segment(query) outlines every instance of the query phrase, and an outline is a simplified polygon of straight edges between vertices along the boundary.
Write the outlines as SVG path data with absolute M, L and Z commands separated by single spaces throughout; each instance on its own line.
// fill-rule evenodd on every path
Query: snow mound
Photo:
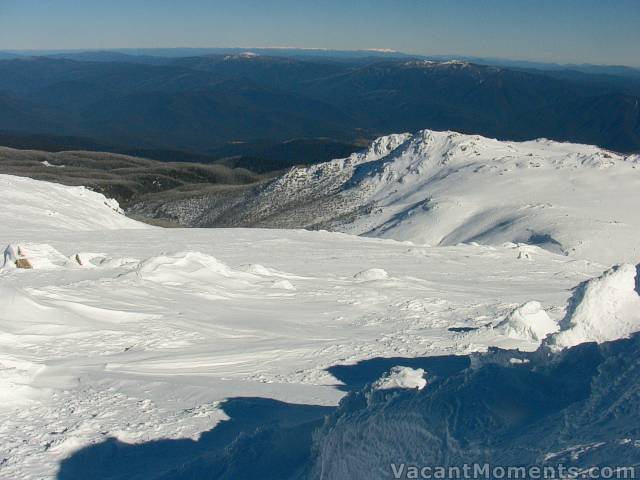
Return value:
M 277 280 L 272 282 L 271 287 L 274 288 L 279 289 L 290 290 L 292 291 L 297 289 L 295 287 L 290 281 L 286 280 Z
M 54 302 L 50 302 L 34 296 L 22 288 L 6 285 L 0 285 L 0 337 L 18 339 L 20 335 L 36 335 L 41 336 L 67 334 L 71 334 L 75 331 L 86 329 L 89 322 L 76 312 Z
M 256 275 L 265 276 L 270 276 L 274 273 L 269 269 L 259 264 L 244 264 L 239 267 L 239 270 L 248 273 Z
M 496 327 L 511 338 L 536 342 L 540 341 L 550 334 L 559 330 L 559 325 L 550 318 L 539 302 L 535 301 L 530 301 L 516 308 Z
M 198 252 L 187 251 L 153 257 L 143 261 L 136 270 L 136 274 L 139 278 L 153 282 L 170 284 L 190 282 L 207 282 L 244 275 L 250 276 L 234 270 L 226 264 L 209 255 Z
M 426 372 L 422 369 L 415 369 L 408 367 L 396 366 L 391 368 L 390 372 L 372 384 L 373 390 L 404 389 L 416 389 L 421 390 L 426 386 L 427 382 L 424 376 Z
M 378 268 L 369 269 L 364 271 L 359 272 L 353 276 L 355 280 L 362 281 L 369 281 L 389 279 L 389 275 L 387 271 L 383 269 Z
M 7 285 L 0 285 L 0 330 L 2 333 L 23 327 L 25 323 L 38 320 L 43 319 L 50 310 L 36 301 L 23 290 Z M 21 325 L 16 325 L 15 320 L 18 315 L 22 318 Z
M 54 269 L 74 266 L 73 262 L 51 246 L 47 244 L 23 243 L 25 244 L 11 244 L 7 246 L 4 252 L 4 259 L 3 268 L 8 269 L 18 268 L 23 269 Z
M 636 281 L 637 273 L 637 267 L 630 264 L 622 264 L 605 271 L 601 276 L 587 281 L 578 286 L 569 302 L 567 314 L 560 324 L 561 331 L 549 338 L 548 345 L 553 350 L 559 350 L 582 343 L 595 341 L 599 343 L 624 338 L 640 330 L 640 298 Z

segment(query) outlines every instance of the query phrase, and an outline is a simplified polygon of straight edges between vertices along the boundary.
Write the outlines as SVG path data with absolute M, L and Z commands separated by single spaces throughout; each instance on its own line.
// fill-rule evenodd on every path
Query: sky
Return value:
M 640 66 L 640 0 L 294 0 L 0 0 L 0 50 L 33 49 L 93 49 L 171 47 L 267 47 L 271 46 L 308 47 L 350 50 L 354 49 L 387 48 L 415 54 L 476 56 L 564 63 L 586 63 Z

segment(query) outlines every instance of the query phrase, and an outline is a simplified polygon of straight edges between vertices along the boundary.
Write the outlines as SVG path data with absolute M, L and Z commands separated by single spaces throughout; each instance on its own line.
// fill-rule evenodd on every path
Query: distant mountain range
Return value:
M 422 55 L 410 54 L 390 49 L 337 50 L 322 48 L 268 47 L 249 47 L 205 48 L 132 48 L 76 50 L 26 50 L 0 51 L 0 58 L 49 57 L 65 58 L 81 61 L 120 61 L 161 64 L 176 58 L 218 55 L 236 55 L 246 53 L 254 53 L 261 56 L 311 58 L 345 59 L 349 61 L 360 58 L 366 59 L 375 58 L 415 58 L 436 61 L 458 60 L 477 64 L 498 66 L 508 68 L 520 68 L 550 71 L 577 71 L 590 74 L 601 74 L 640 77 L 640 68 L 620 65 L 576 64 L 563 64 L 499 58 L 456 55 Z
M 146 156 L 163 160 L 196 161 L 228 160 L 223 152 L 233 151 L 230 164 L 253 165 L 259 171 L 327 160 L 336 156 L 335 145 L 344 153 L 382 134 L 426 128 L 474 133 L 501 139 L 523 140 L 539 137 L 593 144 L 620 152 L 640 151 L 640 71 L 626 67 L 560 66 L 518 63 L 505 67 L 470 63 L 464 60 L 436 61 L 383 51 L 340 52 L 275 49 L 259 50 L 230 49 L 216 51 L 169 49 L 50 53 L 46 56 L 25 56 L 15 51 L 0 55 L 0 141 L 8 146 L 63 150 L 88 148 Z M 278 158 L 267 159 L 263 152 L 283 150 Z M 294 140 L 297 146 L 291 151 L 278 147 Z

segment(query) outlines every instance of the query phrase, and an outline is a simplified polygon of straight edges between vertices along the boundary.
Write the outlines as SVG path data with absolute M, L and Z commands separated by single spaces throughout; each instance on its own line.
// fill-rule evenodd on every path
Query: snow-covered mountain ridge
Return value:
M 637 261 L 640 257 L 640 211 L 633 207 L 640 202 L 640 157 L 619 155 L 593 146 L 555 142 L 543 139 L 524 142 L 509 142 L 450 132 L 424 130 L 414 134 L 391 135 L 377 139 L 367 151 L 305 168 L 295 168 L 273 182 L 255 200 L 242 206 L 238 214 L 246 220 L 260 226 L 321 228 L 354 234 L 410 241 L 433 246 L 475 242 L 496 245 L 507 242 L 536 244 L 555 252 L 598 261 L 607 264 L 623 261 Z

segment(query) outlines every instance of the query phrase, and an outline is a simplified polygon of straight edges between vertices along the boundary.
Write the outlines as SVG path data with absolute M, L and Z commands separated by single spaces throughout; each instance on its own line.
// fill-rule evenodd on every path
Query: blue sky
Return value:
M 284 46 L 344 49 L 389 48 L 412 53 L 484 56 L 572 63 L 622 64 L 640 66 L 640 0 L 285 0 L 0 0 L 0 49 L 96 49 L 138 47 L 190 47 Z

